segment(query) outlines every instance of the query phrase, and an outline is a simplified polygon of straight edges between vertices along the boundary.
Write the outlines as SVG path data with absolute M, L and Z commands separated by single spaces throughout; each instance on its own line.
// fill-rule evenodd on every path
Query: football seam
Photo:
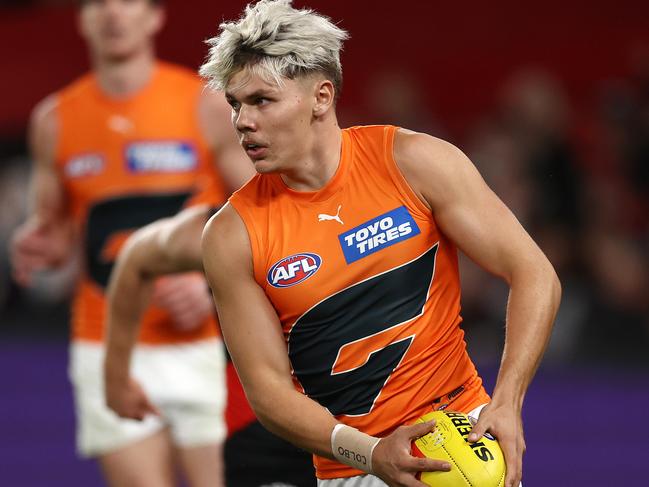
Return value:
M 449 458 L 453 463 L 466 481 L 468 485 L 468 486 L 473 487 L 473 485 L 462 470 L 459 465 L 454 459 L 448 450 L 444 445 L 441 445 L 442 447 L 446 452 Z
M 503 472 L 499 481 L 498 486 L 504 485 L 504 479 L 506 475 L 506 470 L 503 470 Z

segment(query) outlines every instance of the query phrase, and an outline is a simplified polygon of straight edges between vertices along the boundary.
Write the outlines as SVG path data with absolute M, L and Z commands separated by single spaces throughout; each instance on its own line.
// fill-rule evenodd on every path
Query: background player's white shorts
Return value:
M 387 485 L 379 478 L 372 475 L 363 475 L 346 478 L 332 479 L 323 480 L 317 479 L 317 487 L 387 487 Z M 486 404 L 484 404 L 472 410 L 467 415 L 476 419 L 479 417 L 480 413 Z M 522 487 L 521 483 L 518 487 Z
M 89 457 L 112 452 L 168 427 L 174 444 L 181 447 L 190 447 L 221 443 L 225 437 L 226 431 L 224 412 L 226 401 L 225 360 L 222 342 L 216 338 L 192 343 L 158 346 L 138 346 L 133 354 L 131 371 L 132 375 L 142 386 L 150 400 L 161 410 L 163 417 L 147 416 L 142 422 L 120 418 L 105 405 L 103 373 L 104 344 L 85 341 L 74 341 L 70 347 L 69 375 L 74 390 L 77 420 L 77 449 L 80 456 Z

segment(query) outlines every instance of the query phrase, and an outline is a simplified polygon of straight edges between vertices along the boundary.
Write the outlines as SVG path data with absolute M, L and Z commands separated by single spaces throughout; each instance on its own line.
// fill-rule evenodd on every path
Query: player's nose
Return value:
M 244 132 L 249 131 L 254 131 L 256 128 L 256 123 L 253 116 L 251 108 L 244 105 L 240 107 L 240 108 L 234 117 L 234 121 L 235 127 L 238 131 Z

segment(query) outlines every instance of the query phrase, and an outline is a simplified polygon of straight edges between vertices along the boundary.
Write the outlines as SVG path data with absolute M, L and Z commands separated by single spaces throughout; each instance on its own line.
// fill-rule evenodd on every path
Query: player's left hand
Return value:
M 413 457 L 411 450 L 412 441 L 429 433 L 435 429 L 435 421 L 430 422 L 400 426 L 389 435 L 383 438 L 377 443 L 372 455 L 373 474 L 380 478 L 390 487 L 425 487 L 425 484 L 415 478 L 418 472 L 427 471 L 448 471 L 452 468 L 448 462 L 431 458 Z
M 207 288 L 205 279 L 200 272 L 192 272 L 162 277 L 156 280 L 152 297 L 153 303 L 169 312 L 178 330 L 185 331 L 190 331 L 200 326 L 206 318 L 214 313 L 213 302 Z
M 141 422 L 148 414 L 161 415 L 157 407 L 150 401 L 139 383 L 130 377 L 126 382 L 112 380 L 108 377 L 105 382 L 105 387 L 106 405 L 118 415 L 123 418 L 133 419 Z
M 477 422 L 468 437 L 468 442 L 475 443 L 487 432 L 495 436 L 501 447 L 507 467 L 504 487 L 518 487 L 522 477 L 522 460 L 526 447 L 524 437 L 520 407 L 498 403 L 495 399 L 483 409 Z

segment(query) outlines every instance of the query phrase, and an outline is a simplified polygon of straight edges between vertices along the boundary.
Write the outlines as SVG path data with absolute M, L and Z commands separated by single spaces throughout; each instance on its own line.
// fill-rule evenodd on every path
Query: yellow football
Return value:
M 433 486 L 456 487 L 478 486 L 483 487 L 503 487 L 506 468 L 502 451 L 497 441 L 492 436 L 487 434 L 475 443 L 468 443 L 467 438 L 473 426 L 473 422 L 467 414 L 449 411 L 436 411 L 425 415 L 416 421 L 420 423 L 436 419 L 436 430 L 412 442 L 412 455 L 417 456 L 445 460 L 451 464 L 451 470 L 447 472 L 422 472 L 419 479 L 427 485 Z

